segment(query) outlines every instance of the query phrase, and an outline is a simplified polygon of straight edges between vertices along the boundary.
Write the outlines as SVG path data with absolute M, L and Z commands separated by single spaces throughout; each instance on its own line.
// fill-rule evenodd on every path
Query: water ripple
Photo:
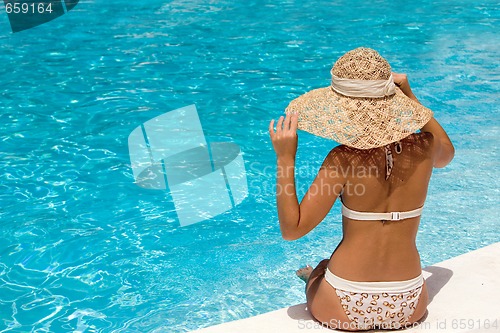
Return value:
M 353 47 L 364 45 L 378 49 L 397 71 L 408 72 L 417 96 L 434 111 L 456 144 L 457 156 L 448 169 L 435 171 L 417 240 L 424 266 L 500 240 L 495 217 L 499 199 L 498 154 L 498 80 L 497 69 L 498 49 L 498 12 L 492 2 L 441 1 L 348 3 L 355 11 L 345 10 L 347 3 L 320 1 L 235 2 L 190 0 L 134 2 L 119 0 L 105 3 L 85 0 L 66 16 L 20 34 L 0 33 L 1 88 L 0 137 L 0 331 L 81 332 L 184 332 L 204 326 L 254 315 L 304 301 L 303 283 L 294 277 L 294 268 L 328 257 L 341 236 L 338 204 L 331 215 L 307 237 L 292 243 L 281 241 L 275 206 L 275 158 L 266 130 L 269 119 L 279 117 L 289 101 L 310 89 L 329 85 L 329 70 L 334 59 Z M 236 208 L 200 224 L 180 229 L 172 197 L 166 192 L 145 190 L 134 185 L 126 138 L 140 124 L 167 111 L 196 103 L 208 141 L 233 141 L 241 147 L 246 165 L 250 196 Z M 302 195 L 333 143 L 300 132 L 297 181 Z M 462 208 L 465 201 L 472 210 L 484 212 L 478 217 L 468 216 Z M 459 246 L 449 248 L 450 239 L 461 239 Z M 0 16 L 7 27 L 7 15 Z

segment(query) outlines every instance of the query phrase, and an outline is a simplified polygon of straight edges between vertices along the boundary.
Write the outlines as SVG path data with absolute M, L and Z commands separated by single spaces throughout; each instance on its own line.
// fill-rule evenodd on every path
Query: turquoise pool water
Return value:
M 0 85 L 0 332 L 183 332 L 227 321 L 243 318 L 304 301 L 303 283 L 294 276 L 294 270 L 307 263 L 314 264 L 331 253 L 341 237 L 338 205 L 319 227 L 301 240 L 286 243 L 280 236 L 274 199 L 274 155 L 268 139 L 267 121 L 280 115 L 290 100 L 309 89 L 328 85 L 331 63 L 344 52 L 358 46 L 373 47 L 389 60 L 395 71 L 407 72 L 417 95 L 448 131 L 456 147 L 456 158 L 447 169 L 435 170 L 418 237 L 418 244 L 424 266 L 500 241 L 498 221 L 499 186 L 498 33 L 499 8 L 497 1 L 422 1 L 404 4 L 392 1 L 245 1 L 85 1 L 55 21 L 12 35 L 5 13 L 0 14 Z M 208 221 L 180 228 L 171 199 L 166 193 L 142 189 L 134 184 L 126 140 L 133 128 L 162 113 L 195 103 L 208 141 L 232 141 L 242 149 L 250 194 L 239 206 Z M 333 143 L 300 132 L 297 181 L 302 194 Z

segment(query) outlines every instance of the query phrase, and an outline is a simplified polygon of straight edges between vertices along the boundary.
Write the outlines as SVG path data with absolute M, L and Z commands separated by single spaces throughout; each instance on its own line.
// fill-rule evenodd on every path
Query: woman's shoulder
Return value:
M 432 144 L 434 140 L 434 136 L 429 132 L 420 132 L 418 133 L 414 133 L 410 135 L 404 139 L 403 140 L 410 142 L 414 144 L 431 145 L 433 145 Z
M 427 152 L 428 154 L 432 154 L 432 150 L 434 145 L 434 136 L 429 132 L 422 132 L 418 133 L 414 133 L 400 141 L 403 143 L 403 149 L 406 145 L 406 149 L 415 150 L 419 149 L 423 152 Z
M 344 145 L 340 145 L 333 148 L 325 158 L 325 164 L 330 165 L 348 165 L 355 164 L 372 163 L 380 158 L 385 160 L 385 151 L 382 147 L 367 149 L 360 149 L 354 148 Z M 403 151 L 411 152 L 415 157 L 419 156 L 423 157 L 432 154 L 432 149 L 434 140 L 433 133 L 425 132 L 411 134 L 400 141 L 403 147 Z
M 353 156 L 360 153 L 360 149 L 353 148 L 343 145 L 339 145 L 330 150 L 329 154 L 326 156 L 324 164 L 327 165 L 334 165 L 336 166 L 349 164 L 352 162 Z

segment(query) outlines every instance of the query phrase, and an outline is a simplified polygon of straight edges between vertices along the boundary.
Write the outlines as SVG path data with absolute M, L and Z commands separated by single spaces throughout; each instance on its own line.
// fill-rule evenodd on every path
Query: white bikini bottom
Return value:
M 325 274 L 325 279 L 335 290 L 341 302 L 342 307 L 354 328 L 361 330 L 366 330 L 375 328 L 390 329 L 398 329 L 404 327 L 409 321 L 418 303 L 424 281 L 422 274 L 412 279 L 403 281 L 366 282 L 350 281 L 339 277 L 335 275 L 327 268 Z

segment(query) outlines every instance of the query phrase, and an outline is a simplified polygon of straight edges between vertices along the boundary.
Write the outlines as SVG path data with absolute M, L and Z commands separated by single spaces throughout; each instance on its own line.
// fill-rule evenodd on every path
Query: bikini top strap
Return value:
M 348 218 L 358 220 L 367 220 L 365 221 L 374 220 L 397 221 L 401 220 L 415 217 L 420 216 L 423 210 L 423 206 L 414 210 L 402 212 L 388 212 L 384 213 L 364 212 L 355 211 L 348 208 L 342 203 L 342 215 Z
M 385 180 L 388 180 L 392 172 L 392 170 L 394 166 L 394 158 L 392 154 L 391 148 L 391 144 L 389 144 L 384 147 L 385 152 L 386 164 L 386 171 Z M 395 151 L 397 155 L 401 154 L 402 150 L 402 146 L 400 141 L 396 141 L 395 143 L 394 141 Z

